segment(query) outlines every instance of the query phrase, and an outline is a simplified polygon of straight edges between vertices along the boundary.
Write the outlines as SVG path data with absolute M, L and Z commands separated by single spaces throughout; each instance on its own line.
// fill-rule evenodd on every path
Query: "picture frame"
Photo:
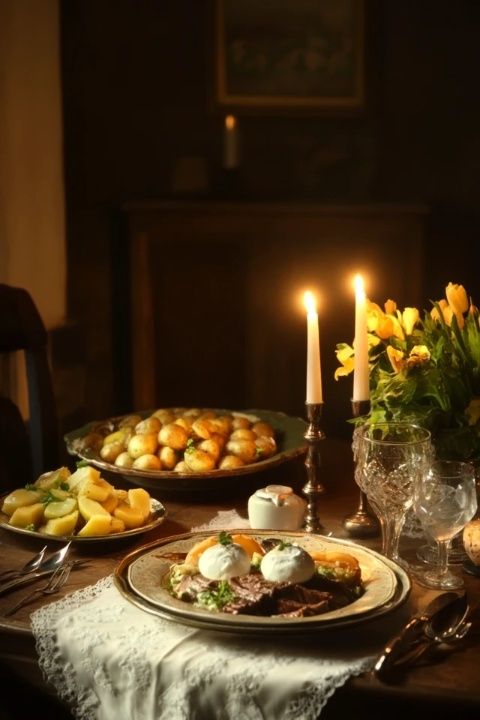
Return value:
M 365 100 L 365 15 L 364 0 L 215 0 L 215 47 L 216 103 L 220 108 L 241 111 L 269 112 L 284 110 L 336 113 L 358 112 L 363 109 Z

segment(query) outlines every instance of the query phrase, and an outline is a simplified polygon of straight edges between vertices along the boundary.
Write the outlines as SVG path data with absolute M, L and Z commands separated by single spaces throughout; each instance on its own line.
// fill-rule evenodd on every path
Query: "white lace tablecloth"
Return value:
M 310 638 L 255 638 L 199 630 L 161 619 L 136 607 L 119 594 L 110 575 L 94 585 L 69 595 L 34 612 L 31 618 L 41 668 L 46 678 L 81 720 L 234 720 L 308 720 L 317 718 L 328 699 L 347 679 L 372 667 L 375 656 L 393 629 L 386 619 L 366 623 L 358 628 L 318 633 Z

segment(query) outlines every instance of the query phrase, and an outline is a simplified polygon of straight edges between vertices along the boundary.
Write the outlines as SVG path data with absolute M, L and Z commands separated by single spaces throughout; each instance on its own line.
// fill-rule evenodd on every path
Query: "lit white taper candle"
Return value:
M 313 294 L 308 290 L 304 295 L 304 301 L 307 312 L 307 367 L 306 400 L 307 403 L 316 404 L 323 402 L 321 375 L 320 350 L 318 316 L 316 309 L 316 303 Z
M 367 323 L 366 310 L 366 297 L 363 280 L 360 275 L 356 275 L 354 280 L 355 288 L 355 321 L 354 360 L 353 401 L 361 401 L 368 400 L 370 396 L 369 389 L 369 371 L 368 348 Z
M 239 163 L 239 155 L 238 134 L 237 121 L 234 115 L 226 115 L 224 122 L 224 136 L 223 159 L 223 167 L 227 169 L 233 169 L 237 167 Z

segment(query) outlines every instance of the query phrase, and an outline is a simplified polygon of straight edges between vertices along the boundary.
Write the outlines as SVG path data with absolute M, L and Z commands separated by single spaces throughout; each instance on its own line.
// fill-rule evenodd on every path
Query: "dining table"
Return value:
M 49 604 L 89 587 L 112 575 L 126 556 L 147 544 L 205 528 L 221 528 L 222 519 L 236 518 L 240 527 L 248 527 L 247 501 L 253 490 L 273 483 L 291 486 L 300 496 L 306 480 L 305 457 L 302 455 L 273 468 L 239 476 L 232 475 L 216 485 L 202 488 L 202 480 L 176 491 L 173 480 L 171 489 L 149 487 L 150 494 L 162 502 L 166 510 L 165 520 L 145 533 L 123 538 L 73 543 L 69 557 L 82 561 L 74 567 L 66 584 L 54 595 L 39 595 L 11 616 L 7 610 L 27 592 L 43 581 L 0 595 L 0 661 L 28 686 L 55 697 L 56 689 L 42 674 L 31 620 L 32 614 Z M 393 717 L 406 713 L 412 718 L 423 718 L 430 712 L 432 719 L 456 717 L 466 720 L 480 718 L 480 685 L 478 671 L 480 663 L 480 576 L 466 572 L 461 564 L 457 570 L 462 574 L 471 611 L 472 628 L 463 640 L 436 653 L 433 658 L 417 663 L 392 681 L 382 681 L 372 672 L 373 662 L 389 639 L 413 616 L 424 608 L 439 592 L 421 586 L 410 574 L 411 588 L 400 605 L 377 621 L 367 622 L 329 632 L 329 642 L 334 644 L 336 632 L 340 643 L 357 645 L 368 641 L 368 652 L 371 659 L 366 670 L 352 675 L 327 698 L 320 714 L 323 719 L 345 718 L 353 712 L 356 718 L 371 718 L 373 713 L 384 712 Z M 359 504 L 359 488 L 355 483 L 351 442 L 344 438 L 327 438 L 322 441 L 319 475 L 323 489 L 315 508 L 322 525 L 319 534 L 341 539 L 378 551 L 382 548 L 379 534 L 369 537 L 353 537 L 347 532 L 344 520 Z M 21 566 L 45 543 L 51 552 L 60 546 L 58 541 L 16 532 L 0 526 L 0 572 Z M 401 535 L 400 556 L 413 567 L 420 538 Z M 312 631 L 312 636 L 304 640 L 311 645 L 312 658 L 322 658 L 324 633 Z M 294 640 L 289 634 L 275 640 L 286 657 Z M 116 486 L 128 488 L 133 486 L 131 481 L 116 474 L 112 479 Z M 219 709 L 218 718 L 224 717 Z M 228 643 L 228 635 L 222 640 Z

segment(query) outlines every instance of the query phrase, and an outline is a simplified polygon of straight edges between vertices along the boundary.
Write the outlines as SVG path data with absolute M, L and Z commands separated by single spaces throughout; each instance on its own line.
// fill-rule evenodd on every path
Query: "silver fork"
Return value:
M 58 567 L 52 574 L 47 583 L 40 587 L 35 589 L 22 598 L 17 603 L 7 610 L 4 614 L 7 617 L 13 614 L 19 609 L 30 602 L 35 597 L 39 594 L 49 595 L 58 592 L 68 580 L 71 571 L 74 564 L 72 561 Z

